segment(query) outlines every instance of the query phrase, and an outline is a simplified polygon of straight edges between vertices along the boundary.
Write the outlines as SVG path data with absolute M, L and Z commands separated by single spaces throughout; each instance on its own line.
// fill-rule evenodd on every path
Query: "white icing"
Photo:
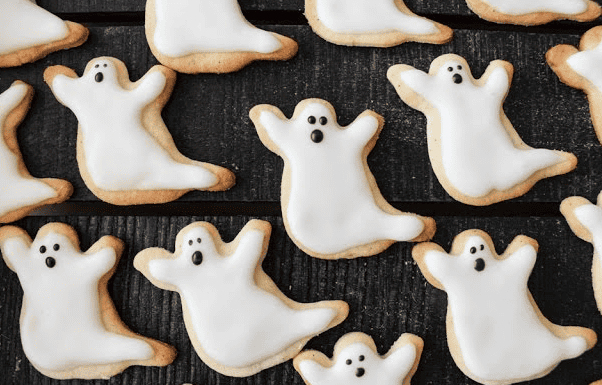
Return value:
M 35 4 L 35 1 L 27 0 L 0 0 L 0 55 L 9 53 L 28 48 L 61 40 L 67 37 L 68 33 L 68 28 L 64 22 L 59 18 Z
M 263 244 L 265 233 L 257 228 L 246 232 L 232 255 L 222 255 L 218 253 L 211 234 L 203 227 L 193 227 L 184 234 L 181 252 L 175 259 L 156 259 L 149 262 L 149 272 L 154 279 L 177 287 L 188 315 L 187 330 L 192 330 L 205 354 L 221 365 L 231 368 L 242 368 L 261 363 L 279 354 L 295 343 L 325 330 L 337 314 L 333 308 L 313 308 L 305 310 L 294 310 L 275 295 L 258 287 L 254 278 L 258 262 L 264 253 Z M 200 251 L 203 257 L 201 265 L 193 265 L 192 256 L 195 251 Z
M 350 345 L 341 351 L 332 367 L 327 368 L 310 359 L 301 361 L 298 368 L 310 385 L 358 385 L 362 384 L 371 385 L 400 385 L 408 375 L 414 365 L 417 353 L 414 344 L 407 344 L 396 350 L 385 359 L 376 354 L 370 347 L 358 342 Z M 360 368 L 365 370 L 359 378 L 357 374 Z M 364 361 L 359 361 L 359 356 L 364 356 Z M 347 360 L 351 360 L 352 364 L 347 364 Z
M 69 239 L 62 234 L 52 232 L 40 239 L 36 238 L 31 246 L 19 237 L 9 238 L 2 243 L 2 254 L 18 275 L 24 294 L 22 315 L 20 325 L 21 340 L 25 354 L 36 367 L 52 371 L 69 371 L 82 366 L 111 364 L 132 360 L 143 360 L 151 358 L 153 353 L 152 347 L 143 341 L 109 332 L 103 325 L 100 306 L 98 280 L 113 267 L 116 261 L 115 251 L 111 248 L 105 248 L 93 254 L 83 254 L 73 246 Z M 45 262 L 48 257 L 53 257 L 57 264 L 50 269 Z M 46 246 L 46 252 L 41 254 L 40 247 Z M 60 249 L 56 252 L 53 245 L 59 245 Z
M 576 15 L 583 13 L 588 9 L 588 0 L 479 0 L 489 5 L 499 12 L 511 15 L 520 15 L 538 12 L 549 12 L 561 14 Z
M 384 240 L 409 241 L 420 235 L 424 228 L 423 220 L 413 215 L 403 214 L 395 215 L 384 212 L 376 203 L 364 165 L 364 148 L 379 128 L 377 118 L 369 115 L 359 118 L 346 128 L 338 125 L 336 118 L 327 107 L 318 102 L 308 104 L 295 120 L 282 120 L 270 111 L 261 111 L 260 122 L 272 141 L 279 147 L 288 161 L 290 169 L 290 187 L 288 205 L 283 213 L 288 223 L 289 230 L 294 238 L 312 251 L 323 254 L 337 253 L 356 247 Z M 323 134 L 323 141 L 315 144 L 311 139 L 311 132 L 319 129 Z M 309 116 L 315 117 L 316 123 L 311 125 L 308 121 Z M 328 120 L 326 125 L 319 124 L 322 116 Z
M 505 191 L 523 182 L 539 171 L 564 161 L 563 157 L 552 150 L 542 149 L 520 149 L 515 146 L 501 119 L 503 113 L 502 104 L 510 85 L 510 79 L 505 69 L 501 67 L 496 68 L 489 77 L 486 83 L 480 86 L 474 84 L 469 70 L 463 62 L 452 60 L 444 64 L 435 75 L 429 75 L 419 70 L 402 71 L 400 77 L 405 84 L 429 102 L 439 112 L 441 157 L 443 171 L 451 184 L 464 195 L 471 197 L 483 197 L 494 190 Z M 456 75 L 460 75 L 463 81 L 457 85 L 452 78 Z
M 564 339 L 555 336 L 542 322 L 530 300 L 527 282 L 536 259 L 536 251 L 532 245 L 525 245 L 503 260 L 496 259 L 485 240 L 478 236 L 472 236 L 466 242 L 462 254 L 455 257 L 439 251 L 427 251 L 424 260 L 430 274 L 442 284 L 448 295 L 455 336 L 466 368 L 481 381 L 509 384 L 540 376 L 551 370 L 562 360 L 578 356 L 587 349 L 587 342 L 582 336 L 575 336 Z M 479 257 L 484 261 L 484 270 L 478 272 L 475 267 Z M 470 253 L 474 246 L 476 253 Z
M 15 210 L 36 204 L 48 199 L 56 197 L 57 195 L 56 191 L 48 185 L 34 178 L 24 178 L 18 170 L 20 159 L 9 148 L 5 141 L 5 135 L 2 134 L 0 138 L 0 187 L 0 217 Z M 0 130 L 4 134 L 6 119 L 10 112 L 20 104 L 27 94 L 27 86 L 21 82 L 20 84 L 14 84 L 7 90 L 0 95 Z
M 434 22 L 410 13 L 401 12 L 393 0 L 316 0 L 316 9 L 319 20 L 329 29 L 338 33 L 383 33 L 393 31 L 410 34 L 434 34 L 439 32 Z
M 599 64 L 602 63 L 602 44 L 599 43 L 595 48 L 578 52 L 570 56 L 566 61 L 566 62 L 573 70 L 586 79 L 594 86 L 597 88 L 598 92 L 602 92 L 602 71 Z
M 575 217 L 580 223 L 583 226 L 589 231 L 592 236 L 594 251 L 594 256 L 598 258 L 602 263 L 602 207 L 591 204 L 585 204 L 574 209 L 574 213 Z
M 223 52 L 230 51 L 270 53 L 282 48 L 279 40 L 269 32 L 256 28 L 245 19 L 239 5 L 236 0 L 154 0 L 156 23 L 154 34 L 154 45 L 162 54 L 173 57 L 179 57 L 201 52 Z
M 62 75 L 56 76 L 52 82 L 52 90 L 59 101 L 71 109 L 77 117 L 83 134 L 83 144 L 85 156 L 85 166 L 96 186 L 103 190 L 111 191 L 189 189 L 199 189 L 211 187 L 217 182 L 216 176 L 203 166 L 180 163 L 173 159 L 166 149 L 161 146 L 142 123 L 143 110 L 162 93 L 166 84 L 165 75 L 159 71 L 152 71 L 140 80 L 134 89 L 126 89 L 120 85 L 115 64 L 110 60 L 100 58 L 92 61 L 88 71 L 80 78 L 73 78 Z M 94 80 L 100 72 L 104 79 L 99 83 Z M 154 119 L 161 119 L 159 114 Z

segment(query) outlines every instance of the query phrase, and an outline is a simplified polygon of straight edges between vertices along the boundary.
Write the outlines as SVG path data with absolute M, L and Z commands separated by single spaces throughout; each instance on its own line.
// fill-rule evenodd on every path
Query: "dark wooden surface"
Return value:
M 557 209 L 562 198 L 577 194 L 593 200 L 602 188 L 602 148 L 592 129 L 587 101 L 583 93 L 561 84 L 545 63 L 544 54 L 551 47 L 560 43 L 577 44 L 581 34 L 596 23 L 558 22 L 535 28 L 504 26 L 482 21 L 469 11 L 464 0 L 406 0 L 412 10 L 455 27 L 454 41 L 442 46 L 408 43 L 391 49 L 353 48 L 331 45 L 312 33 L 302 14 L 303 0 L 240 0 L 248 18 L 265 28 L 293 37 L 300 45 L 298 56 L 287 62 L 259 62 L 230 75 L 179 75 L 174 92 L 162 115 L 180 151 L 191 158 L 226 166 L 237 174 L 237 186 L 224 193 L 190 193 L 172 204 L 121 208 L 99 202 L 84 186 L 75 162 L 76 119 L 70 111 L 58 103 L 41 78 L 44 68 L 61 63 L 81 74 L 87 62 L 98 56 L 114 56 L 125 62 L 134 81 L 156 63 L 144 38 L 144 0 L 41 0 L 37 3 L 61 16 L 86 24 L 91 30 L 90 40 L 79 48 L 53 54 L 37 62 L 17 68 L 0 70 L 0 92 L 18 78 L 33 85 L 36 92 L 30 113 L 19 128 L 18 137 L 29 171 L 36 176 L 65 178 L 75 185 L 75 196 L 65 204 L 50 207 L 16 223 L 34 236 L 41 225 L 58 220 L 75 226 L 85 249 L 102 235 L 111 234 L 125 241 L 126 249 L 114 278 L 108 284 L 121 318 L 135 331 L 175 345 L 179 354 L 174 364 L 164 368 L 133 367 L 108 381 L 54 381 L 43 377 L 30 365 L 21 348 L 18 327 L 22 293 L 17 277 L 0 261 L 0 384 L 65 384 L 176 385 L 255 384 L 260 385 L 303 384 L 289 361 L 250 378 L 236 379 L 222 376 L 207 368 L 195 354 L 183 326 L 179 295 L 156 288 L 131 266 L 134 254 L 147 247 L 158 246 L 173 250 L 175 237 L 179 230 L 194 220 L 206 220 L 216 225 L 225 239 L 231 240 L 251 217 L 269 220 L 274 228 L 264 268 L 285 294 L 301 302 L 340 298 L 350 303 L 351 315 L 344 323 L 309 342 L 308 346 L 330 355 L 337 338 L 350 331 L 363 331 L 373 336 L 380 352 L 384 354 L 402 332 L 412 332 L 425 339 L 425 349 L 413 384 L 474 384 L 455 367 L 446 345 L 444 324 L 447 295 L 427 284 L 411 257 L 411 244 L 396 244 L 378 256 L 348 261 L 324 261 L 311 258 L 296 248 L 283 229 L 279 203 L 282 160 L 262 145 L 248 116 L 249 109 L 260 102 L 274 104 L 290 116 L 296 104 L 304 98 L 319 97 L 332 102 L 342 124 L 348 124 L 366 108 L 385 116 L 385 127 L 368 161 L 385 198 L 402 209 L 436 217 L 438 228 L 434 241 L 449 249 L 454 236 L 470 227 L 489 231 L 500 253 L 520 233 L 539 240 L 540 252 L 529 286 L 544 315 L 557 324 L 589 326 L 602 336 L 602 318 L 596 307 L 591 286 L 592 247 L 574 236 Z M 465 56 L 478 78 L 493 59 L 504 59 L 515 65 L 515 76 L 504 109 L 520 135 L 530 145 L 574 152 L 579 159 L 578 169 L 569 174 L 542 181 L 523 197 L 490 207 L 475 208 L 456 203 L 445 193 L 432 172 L 426 146 L 425 117 L 403 104 L 385 77 L 389 66 L 403 62 L 427 71 L 432 60 L 449 51 Z M 602 378 L 602 344 L 577 359 L 564 362 L 550 375 L 532 384 L 582 385 Z

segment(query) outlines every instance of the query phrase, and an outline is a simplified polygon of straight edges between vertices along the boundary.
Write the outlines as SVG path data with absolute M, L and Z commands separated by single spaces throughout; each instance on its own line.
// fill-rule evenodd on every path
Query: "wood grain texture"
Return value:
M 412 332 L 425 340 L 424 353 L 412 384 L 474 384 L 457 369 L 447 348 L 445 332 L 446 294 L 427 284 L 411 256 L 411 244 L 399 243 L 378 256 L 356 260 L 328 261 L 312 258 L 299 251 L 286 235 L 280 218 L 262 217 L 274 226 L 267 256 L 263 265 L 266 272 L 287 296 L 301 302 L 312 302 L 327 299 L 342 299 L 350 304 L 350 316 L 343 324 L 311 340 L 307 347 L 331 355 L 334 344 L 344 333 L 360 331 L 370 334 L 375 340 L 380 354 L 385 353 L 402 332 Z M 30 217 L 16 223 L 33 236 L 42 225 L 51 221 L 66 222 L 78 231 L 83 250 L 103 235 L 114 235 L 125 241 L 126 247 L 116 273 L 109 283 L 109 291 L 124 322 L 136 332 L 174 345 L 179 352 L 174 364 L 164 368 L 133 367 L 110 379 L 109 384 L 152 384 L 179 385 L 187 382 L 200 385 L 230 384 L 303 385 L 290 361 L 248 378 L 229 378 L 213 372 L 195 355 L 183 324 L 180 299 L 177 294 L 158 289 L 132 267 L 133 257 L 144 248 L 158 246 L 173 251 L 175 238 L 180 229 L 194 221 L 203 220 L 213 223 L 226 241 L 231 241 L 250 218 L 246 217 L 102 217 L 71 216 L 67 217 Z M 602 334 L 602 320 L 596 307 L 591 286 L 592 249 L 590 245 L 574 236 L 564 221 L 559 218 L 499 218 L 437 217 L 439 231 L 433 240 L 448 250 L 454 237 L 464 229 L 479 228 L 490 233 L 499 252 L 503 251 L 516 235 L 523 234 L 537 239 L 540 244 L 540 253 L 529 283 L 530 290 L 545 316 L 557 324 L 586 326 Z M 3 384 L 58 384 L 62 382 L 47 380 L 32 368 L 22 351 L 18 329 L 22 292 L 16 275 L 0 261 L 0 365 L 3 375 Z M 564 362 L 548 376 L 531 384 L 563 385 L 585 384 L 602 377 L 602 346 L 599 345 L 579 358 Z M 70 385 L 81 385 L 107 383 L 98 381 L 69 381 Z
M 296 39 L 300 46 L 299 54 L 289 61 L 254 63 L 241 71 L 226 75 L 178 75 L 174 92 L 162 115 L 180 151 L 189 158 L 209 162 L 229 168 L 237 175 L 237 185 L 229 191 L 220 193 L 194 192 L 183 196 L 182 201 L 218 201 L 279 202 L 282 161 L 262 145 L 248 116 L 249 110 L 258 103 L 274 104 L 289 116 L 298 102 L 309 97 L 323 98 L 333 104 L 343 125 L 348 124 L 367 108 L 385 116 L 385 126 L 368 160 L 384 197 L 391 202 L 452 202 L 436 179 L 430 165 L 426 143 L 426 118 L 403 103 L 386 77 L 386 70 L 394 64 L 405 63 L 426 71 L 432 60 L 444 53 L 454 52 L 466 58 L 476 77 L 480 77 L 491 60 L 502 59 L 515 64 L 515 75 L 504 109 L 520 136 L 531 146 L 557 149 L 575 153 L 579 160 L 578 168 L 569 174 L 541 181 L 528 194 L 514 201 L 529 202 L 559 202 L 565 196 L 579 194 L 593 199 L 602 188 L 602 179 L 596 177 L 597 165 L 602 164 L 602 148 L 597 141 L 591 124 L 587 99 L 582 93 L 561 83 L 545 62 L 544 54 L 552 46 L 563 43 L 576 44 L 580 37 L 576 34 L 530 34 L 518 32 L 457 30 L 453 42 L 442 46 L 406 44 L 391 49 L 351 48 L 328 44 L 303 26 L 265 27 Z M 14 79 L 20 79 L 33 85 L 36 93 L 29 115 L 18 129 L 18 137 L 27 167 L 36 177 L 57 177 L 71 181 L 76 189 L 72 201 L 97 201 L 81 181 L 75 159 L 76 119 L 70 110 L 58 103 L 42 79 L 43 69 L 54 64 L 68 65 L 81 75 L 87 61 L 99 56 L 114 56 L 126 63 L 132 80 L 136 80 L 157 62 L 148 49 L 142 27 L 122 26 L 118 27 L 92 27 L 89 41 L 81 48 L 53 54 L 36 63 L 0 72 L 0 89 L 6 89 Z

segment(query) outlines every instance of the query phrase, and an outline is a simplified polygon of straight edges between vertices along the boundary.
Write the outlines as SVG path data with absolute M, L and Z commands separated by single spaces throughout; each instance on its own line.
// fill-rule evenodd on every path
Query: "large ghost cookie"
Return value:
M 108 293 L 107 284 L 114 272 L 124 244 L 118 239 L 110 236 L 103 237 L 84 253 L 80 251 L 78 237 L 72 227 L 58 223 L 51 223 L 42 227 L 33 241 L 24 230 L 17 227 L 7 226 L 0 228 L 0 250 L 8 267 L 18 275 L 23 291 L 23 300 L 20 319 L 20 332 L 23 349 L 31 364 L 44 375 L 57 379 L 106 379 L 121 372 L 131 365 L 162 366 L 170 364 L 175 357 L 175 351 L 171 346 L 136 334 L 129 330 L 121 320 Z
M 491 237 L 480 230 L 467 230 L 455 237 L 450 255 L 435 243 L 425 243 L 415 246 L 412 253 L 426 279 L 436 288 L 446 291 L 448 295 L 447 323 L 447 338 L 452 356 L 457 365 L 468 377 L 482 384 L 500 385 L 520 382 L 545 376 L 563 360 L 577 357 L 595 345 L 597 335 L 591 330 L 579 327 L 566 327 L 553 324 L 542 315 L 527 286 L 528 279 L 535 263 L 538 245 L 536 241 L 525 236 L 517 236 L 502 255 L 497 255 Z
M 311 27 L 316 33 L 327 41 L 342 45 L 357 46 L 391 47 L 409 41 L 440 44 L 448 42 L 452 37 L 452 30 L 445 26 L 414 14 L 406 7 L 402 0 L 305 0 L 305 14 Z
M 79 46 L 85 42 L 89 33 L 88 29 L 79 24 L 71 22 L 65 22 L 51 13 L 36 5 L 35 0 L 0 0 L 0 67 L 12 67 L 35 61 L 53 52 L 63 49 Z
M 267 251 L 271 226 L 267 221 L 251 220 L 231 243 L 224 243 L 214 226 L 205 222 L 194 223 L 181 230 L 176 239 L 175 254 L 161 248 L 150 248 L 142 251 L 135 257 L 134 266 L 140 271 L 155 285 L 163 289 L 178 292 L 182 299 L 185 326 L 196 352 L 207 365 L 221 374 L 238 377 L 250 376 L 262 370 L 279 364 L 295 356 L 312 337 L 342 322 L 348 314 L 348 305 L 341 301 L 325 301 L 308 304 L 297 303 L 286 297 L 262 269 L 261 265 Z
M 145 24 L 146 36 L 152 52 L 162 64 L 179 72 L 190 73 L 223 73 L 236 71 L 256 60 L 288 60 L 296 54 L 298 49 L 297 43 L 290 38 L 257 28 L 247 21 L 243 15 L 237 0 L 146 0 L 146 20 Z
M 307 385 L 408 385 L 417 368 L 423 348 L 423 342 L 421 338 L 411 334 L 403 334 L 383 357 L 379 355 L 375 344 L 371 337 L 363 333 L 356 332 L 344 335 L 335 345 L 333 359 L 331 360 L 323 354 L 317 351 L 304 351 L 294 359 L 294 366 Z
M 538 25 L 547 23 L 551 21 L 565 19 L 573 20 L 582 22 L 591 21 L 600 16 L 601 10 L 600 6 L 595 1 L 587 0 L 466 0 L 469 8 L 482 18 L 486 20 L 498 23 L 503 23 L 523 25 Z
M 424 113 L 427 118 L 427 135 L 430 159 L 436 176 L 447 192 L 458 201 L 472 205 L 487 205 L 524 195 L 538 180 L 572 171 L 576 166 L 577 160 L 573 154 L 545 149 L 534 149 L 524 143 L 503 111 L 503 103 L 509 89 L 513 72 L 512 64 L 504 61 L 494 60 L 480 79 L 474 79 L 467 62 L 462 57 L 447 53 L 433 61 L 428 74 L 407 65 L 395 65 L 388 70 L 388 78 L 395 87 L 402 100 L 410 106 Z
M 328 102 L 318 99 L 307 99 L 298 104 L 291 119 L 287 119 L 279 109 L 270 105 L 258 105 L 249 112 L 260 138 L 266 147 L 282 157 L 285 163 L 281 189 L 281 202 L 285 225 L 290 238 L 305 252 L 315 257 L 329 259 L 367 256 L 379 253 L 396 241 L 421 241 L 430 239 L 435 231 L 435 224 L 432 219 L 398 211 L 384 200 L 367 165 L 367 155 L 373 148 L 385 121 L 381 116 L 371 111 L 364 112 L 348 127 L 338 126 L 334 109 Z
M 29 174 L 23 160 L 17 141 L 16 128 L 25 117 L 33 97 L 33 88 L 24 82 L 16 81 L 10 87 L 0 95 L 0 187 L 0 223 L 7 223 L 20 219 L 36 208 L 49 204 L 62 202 L 69 198 L 73 190 L 70 183 L 63 180 L 46 178 L 42 179 L 35 178 Z
M 599 193 L 597 204 L 593 204 L 584 198 L 576 196 L 567 198 L 562 201 L 560 208 L 561 213 L 563 214 L 573 232 L 580 238 L 592 244 L 594 248 L 593 253 L 592 276 L 592 282 L 596 301 L 600 312 L 602 313 L 602 214 L 602 193 Z
M 602 142 L 602 70 L 600 66 L 602 59 L 602 25 L 591 29 L 583 35 L 580 42 L 579 49 L 569 45 L 559 45 L 552 48 L 546 53 L 547 62 L 562 82 L 572 87 L 583 90 L 586 94 L 589 102 L 592 122 L 599 141 Z
M 77 159 L 81 175 L 88 188 L 100 199 L 116 205 L 125 205 L 169 202 L 192 190 L 222 191 L 234 185 L 234 175 L 227 169 L 210 164 L 194 161 L 182 155 L 177 149 L 170 134 L 161 117 L 161 110 L 168 100 L 175 83 L 175 73 L 164 66 L 155 66 L 143 77 L 135 83 L 130 82 L 125 64 L 115 58 L 101 57 L 89 62 L 82 77 L 78 77 L 74 71 L 64 66 L 52 66 L 45 71 L 44 77 L 58 101 L 72 110 L 78 119 Z

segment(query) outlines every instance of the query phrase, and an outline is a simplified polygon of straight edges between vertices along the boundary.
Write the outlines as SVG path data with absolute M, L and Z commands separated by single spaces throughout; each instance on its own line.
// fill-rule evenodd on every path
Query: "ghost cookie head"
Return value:
M 109 84 L 113 85 L 118 84 L 119 73 L 128 73 L 124 63 L 114 58 L 108 57 L 100 57 L 90 61 L 87 65 L 81 80 L 90 88 L 88 89 L 93 90 L 95 85 L 99 87 L 102 85 L 106 86 Z
M 439 86 L 451 90 L 455 89 L 458 90 L 475 80 L 465 59 L 459 56 L 451 54 L 447 55 L 443 55 L 432 62 L 429 74 L 435 77 Z
M 380 356 L 372 338 L 364 333 L 355 332 L 347 334 L 340 339 L 335 346 L 333 359 L 331 360 L 321 353 L 316 351 L 305 351 L 294 359 L 294 365 L 296 369 L 308 385 L 343 385 L 366 384 L 391 385 L 408 384 L 416 369 L 419 361 L 424 341 L 418 337 L 410 334 L 403 334 L 385 356 Z

